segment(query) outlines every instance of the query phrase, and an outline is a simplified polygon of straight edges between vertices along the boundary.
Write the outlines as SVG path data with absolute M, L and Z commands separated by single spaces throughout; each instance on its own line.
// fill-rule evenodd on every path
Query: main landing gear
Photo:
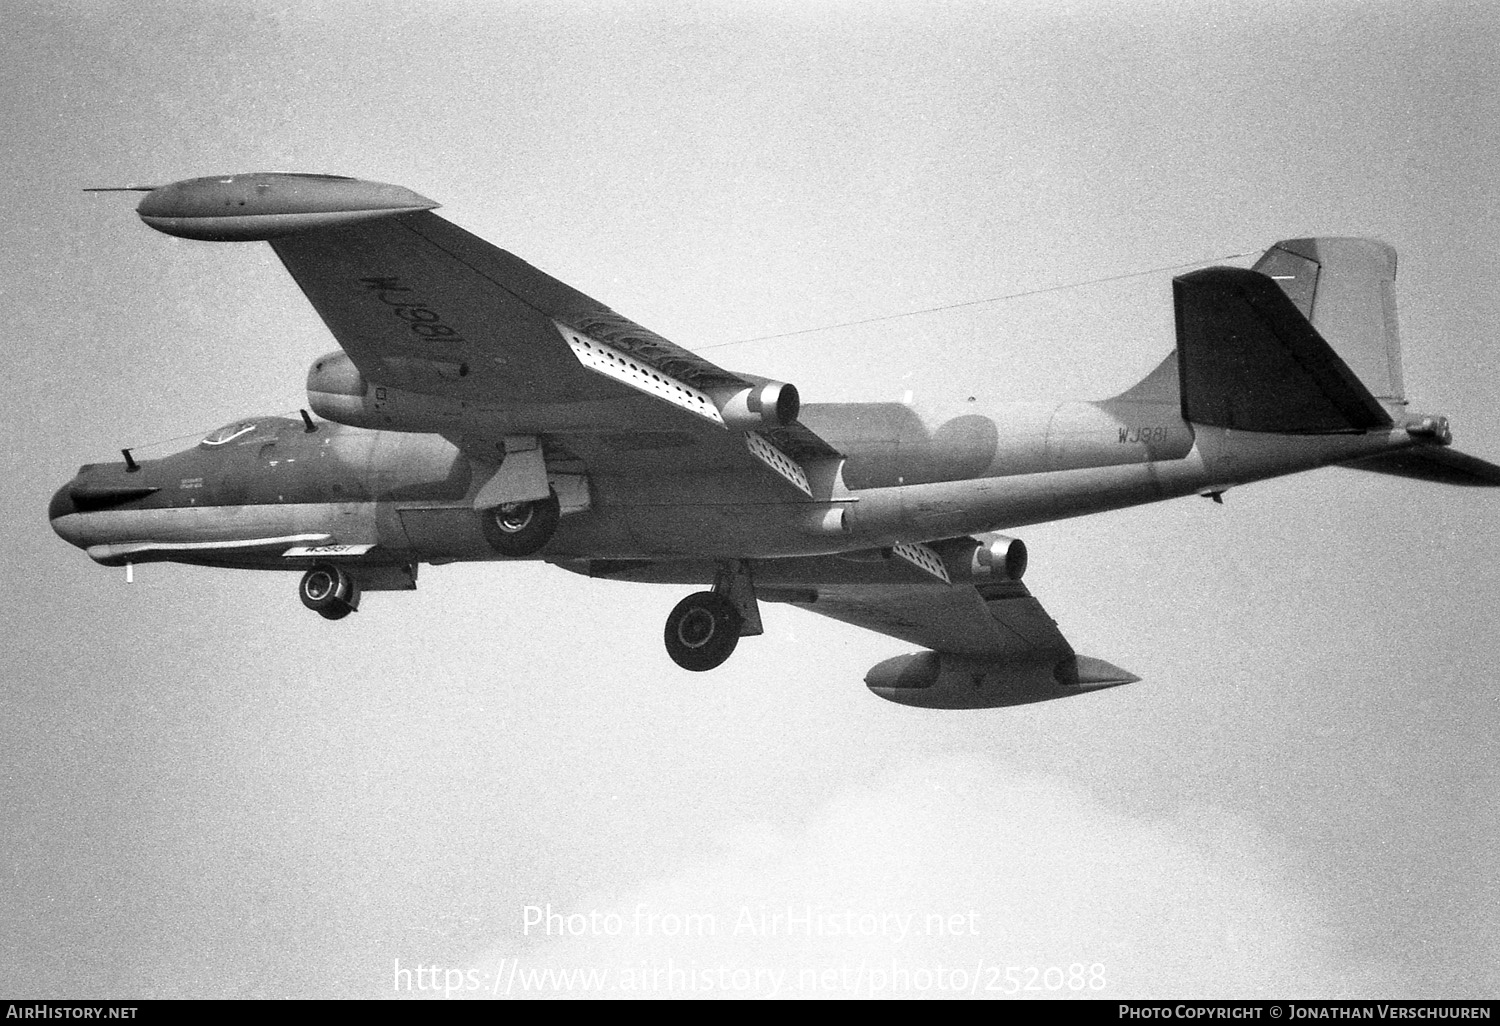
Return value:
M 690 595 L 677 604 L 668 617 L 664 634 L 668 654 L 677 665 L 691 671 L 700 672 L 716 668 L 728 659 L 735 649 L 741 636 L 758 635 L 763 631 L 748 563 L 739 561 L 721 566 L 713 590 Z
M 485 533 L 491 545 L 502 555 L 517 558 L 533 555 L 550 541 L 558 525 L 560 517 L 560 504 L 555 491 L 550 491 L 545 499 L 515 503 L 508 503 L 495 507 L 486 514 Z
M 677 604 L 668 616 L 664 637 L 669 657 L 682 668 L 692 671 L 706 671 L 721 665 L 734 652 L 739 640 L 742 620 L 734 605 L 713 590 L 690 595 Z
M 299 596 L 303 604 L 326 619 L 338 620 L 357 610 L 359 602 L 359 588 L 354 578 L 343 569 L 326 563 L 316 565 L 305 573 L 299 585 Z

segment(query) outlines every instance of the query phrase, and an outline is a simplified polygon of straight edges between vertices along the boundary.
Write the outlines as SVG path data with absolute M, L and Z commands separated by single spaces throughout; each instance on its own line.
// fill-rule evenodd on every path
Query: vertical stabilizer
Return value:
M 1321 237 L 1279 241 L 1261 257 L 1252 269 L 1272 278 L 1371 394 L 1385 405 L 1405 405 L 1394 287 L 1397 259 L 1395 249 L 1374 239 Z
M 1148 376 L 1126 391 L 1106 401 L 1116 403 L 1152 404 L 1178 406 L 1180 401 L 1178 353 L 1174 349 Z

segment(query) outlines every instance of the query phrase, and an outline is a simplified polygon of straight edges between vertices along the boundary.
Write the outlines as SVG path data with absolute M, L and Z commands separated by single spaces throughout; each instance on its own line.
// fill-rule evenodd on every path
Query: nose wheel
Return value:
M 318 564 L 305 573 L 299 585 L 299 598 L 304 605 L 326 619 L 338 620 L 357 610 L 359 601 L 359 588 L 353 577 L 340 568 L 326 564 Z
M 682 600 L 670 613 L 665 627 L 665 641 L 668 654 L 677 665 L 691 671 L 706 671 L 721 665 L 735 650 L 741 633 L 742 619 L 732 602 L 713 590 L 693 594 Z

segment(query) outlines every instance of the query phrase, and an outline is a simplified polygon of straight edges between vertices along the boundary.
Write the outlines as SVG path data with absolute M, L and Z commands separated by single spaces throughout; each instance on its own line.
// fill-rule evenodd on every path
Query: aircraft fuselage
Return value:
M 565 514 L 540 559 L 768 559 L 844 552 L 911 540 L 979 533 L 1203 492 L 1414 444 L 1404 429 L 1305 437 L 1237 432 L 1188 424 L 1173 404 L 1108 402 L 1014 403 L 979 412 L 968 402 L 945 416 L 924 416 L 902 403 L 804 405 L 801 420 L 847 455 L 841 475 L 848 497 L 827 505 L 844 512 L 833 522 L 768 471 L 757 481 L 737 472 L 640 473 L 646 453 L 623 454 L 616 469 L 593 461 L 586 476 L 586 507 Z M 311 431 L 299 420 L 263 416 L 232 425 L 192 448 L 160 459 L 88 465 L 55 495 L 48 513 L 58 534 L 105 564 L 167 560 L 211 565 L 297 569 L 306 561 L 233 545 L 258 538 L 368 547 L 367 561 L 401 563 L 499 559 L 473 498 L 494 471 L 439 435 L 363 429 L 322 421 Z

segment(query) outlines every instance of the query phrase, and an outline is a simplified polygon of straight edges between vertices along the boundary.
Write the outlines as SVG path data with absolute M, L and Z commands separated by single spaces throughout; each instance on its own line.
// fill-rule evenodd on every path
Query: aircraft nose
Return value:
M 60 518 L 78 511 L 70 493 L 72 481 L 58 489 L 51 498 L 48 508 L 48 516 L 50 520 L 55 522 Z
M 69 482 L 58 489 L 52 496 L 48 506 L 48 516 L 54 531 L 67 542 L 76 546 L 82 546 L 78 509 L 71 492 L 74 482 Z
M 53 494 L 47 509 L 54 532 L 74 546 L 87 549 L 97 543 L 108 541 L 109 529 L 97 514 L 118 509 L 148 498 L 162 489 L 160 485 L 152 483 L 145 464 L 132 464 L 89 464 L 80 468 L 78 475 Z

